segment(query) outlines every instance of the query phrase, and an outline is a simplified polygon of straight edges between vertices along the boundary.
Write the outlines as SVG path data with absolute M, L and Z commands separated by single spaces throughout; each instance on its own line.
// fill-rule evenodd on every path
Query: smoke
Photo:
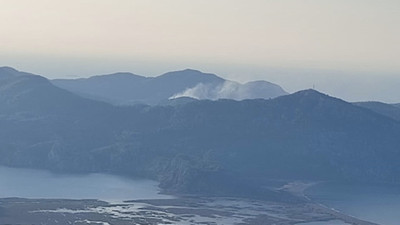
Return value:
M 251 82 L 245 84 L 241 84 L 236 82 L 230 81 L 226 81 L 218 84 L 212 83 L 207 84 L 199 83 L 194 88 L 189 88 L 182 92 L 176 94 L 169 99 L 172 99 L 182 97 L 189 97 L 202 100 L 203 99 L 217 100 L 218 99 L 231 99 L 238 100 L 260 98 L 271 98 L 286 94 L 279 86 L 266 82 L 261 81 Z

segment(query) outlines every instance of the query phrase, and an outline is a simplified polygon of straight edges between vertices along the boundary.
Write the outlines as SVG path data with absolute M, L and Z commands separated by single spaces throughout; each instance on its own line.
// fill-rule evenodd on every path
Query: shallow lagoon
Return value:
M 124 177 L 106 174 L 89 174 L 85 175 L 67 174 L 56 174 L 41 170 L 27 169 L 20 169 L 5 167 L 0 167 L 0 198 L 12 197 L 31 198 L 76 199 L 97 199 L 109 201 L 116 201 L 142 199 L 151 199 L 170 198 L 170 196 L 159 194 L 158 182 L 140 179 L 136 180 Z

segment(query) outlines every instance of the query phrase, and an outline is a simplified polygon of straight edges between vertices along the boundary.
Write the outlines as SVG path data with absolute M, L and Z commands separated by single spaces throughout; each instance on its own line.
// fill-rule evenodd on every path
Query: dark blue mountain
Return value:
M 0 69 L 0 159 L 1 165 L 41 168 L 62 172 L 108 172 L 116 174 L 157 179 L 164 190 L 181 193 L 201 193 L 219 195 L 261 196 L 273 194 L 262 187 L 269 179 L 290 180 L 327 180 L 371 182 L 400 182 L 400 123 L 383 115 L 313 90 L 306 90 L 269 100 L 261 99 L 237 101 L 231 100 L 207 100 L 177 99 L 177 104 L 167 104 L 155 106 L 140 105 L 120 107 L 83 98 L 55 86 L 43 77 L 18 72 L 8 69 Z
M 400 107 L 396 106 L 396 104 L 388 104 L 380 102 L 375 102 L 371 101 L 369 102 L 360 102 L 354 103 L 355 105 L 369 109 L 375 112 L 386 116 L 395 120 L 400 121 Z

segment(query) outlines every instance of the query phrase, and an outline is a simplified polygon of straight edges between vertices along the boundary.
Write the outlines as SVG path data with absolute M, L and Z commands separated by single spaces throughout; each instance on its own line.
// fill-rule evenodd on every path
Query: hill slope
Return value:
M 171 72 L 155 77 L 145 77 L 136 75 L 129 73 L 120 73 L 91 77 L 87 79 L 77 79 L 73 80 L 63 79 L 54 80 L 51 82 L 57 86 L 86 97 L 107 102 L 118 105 L 131 105 L 139 103 L 154 105 L 167 100 L 172 97 L 193 97 L 199 99 L 208 99 L 231 98 L 235 99 L 256 98 L 270 98 L 282 95 L 287 94 L 283 89 L 276 85 L 266 82 L 254 82 L 243 85 L 235 82 L 227 81 L 213 74 L 203 73 L 199 71 L 187 69 L 187 70 Z
M 265 195 L 264 183 L 270 179 L 347 180 L 367 182 L 400 182 L 400 160 L 400 123 L 374 112 L 312 90 L 307 90 L 269 100 L 247 100 L 189 101 L 161 106 L 148 106 L 118 107 L 82 98 L 52 85 L 48 80 L 38 76 L 3 76 L 0 71 L 0 125 L 0 164 L 5 165 L 47 169 L 64 172 L 108 172 L 123 175 L 148 177 L 159 180 L 164 190 L 182 193 L 201 193 L 221 195 Z
M 400 121 L 400 107 L 396 107 L 396 105 L 388 104 L 380 102 L 358 102 L 353 104 L 355 104 L 355 105 L 369 109 L 375 112 L 386 116 L 395 120 Z

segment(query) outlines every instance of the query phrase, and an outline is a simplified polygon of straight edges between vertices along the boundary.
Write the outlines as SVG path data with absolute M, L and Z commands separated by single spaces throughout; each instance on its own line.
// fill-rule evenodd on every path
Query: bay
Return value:
M 382 185 L 360 184 L 330 183 L 322 183 L 306 190 L 305 194 L 313 200 L 343 213 L 365 220 L 384 225 L 398 225 L 400 220 L 400 187 L 395 185 Z
M 55 174 L 44 170 L 26 169 L 4 167 L 0 166 L 0 198 L 16 197 L 25 198 L 63 199 L 96 199 L 110 201 L 137 200 L 138 199 L 154 199 L 171 198 L 171 196 L 159 194 L 158 183 L 152 180 L 136 179 L 138 180 L 125 177 L 99 173 L 91 174 Z

